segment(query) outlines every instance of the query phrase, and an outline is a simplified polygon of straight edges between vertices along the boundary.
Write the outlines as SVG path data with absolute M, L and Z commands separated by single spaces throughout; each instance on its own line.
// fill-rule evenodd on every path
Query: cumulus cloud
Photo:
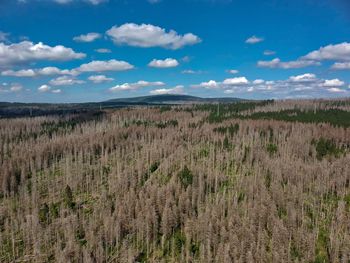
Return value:
M 325 60 L 349 61 L 350 61 L 350 43 L 344 42 L 339 44 L 334 45 L 330 45 L 323 47 L 317 50 L 311 52 L 304 56 L 303 59 L 320 61 Z
M 333 64 L 331 68 L 337 70 L 346 70 L 350 69 L 350 62 L 337 62 Z
M 249 37 L 245 42 L 249 44 L 254 44 L 264 41 L 264 38 L 258 37 L 254 35 L 254 36 Z
M 320 63 L 315 61 L 309 60 L 299 60 L 293 61 L 283 62 L 278 58 L 276 58 L 270 61 L 258 61 L 257 65 L 260 67 L 271 68 L 291 69 L 308 67 L 309 66 L 318 66 L 321 64 Z
M 57 94 L 62 92 L 61 89 L 52 89 L 51 86 L 44 84 L 45 85 L 41 85 L 38 89 L 38 92 L 43 93 L 50 93 Z
M 77 73 L 71 70 L 66 69 L 62 70 L 56 67 L 45 67 L 34 71 L 39 75 L 47 76 L 52 75 L 74 75 Z
M 113 59 L 112 60 L 106 61 L 93 61 L 82 65 L 76 69 L 75 70 L 75 71 L 84 72 L 94 72 L 113 71 L 122 71 L 129 70 L 134 68 L 134 66 L 124 61 L 120 61 Z
M 90 32 L 92 33 L 89 33 L 84 35 L 84 34 L 74 37 L 73 40 L 77 42 L 92 42 L 102 37 L 102 35 L 98 33 Z
M 315 74 L 307 73 L 305 74 L 304 74 L 296 76 L 291 76 L 289 79 L 290 81 L 298 83 L 312 82 L 316 80 L 316 76 Z
M 153 59 L 148 65 L 149 67 L 160 68 L 169 68 L 176 67 L 180 64 L 179 63 L 176 59 L 170 58 L 166 58 L 168 59 L 162 60 Z
M 234 85 L 232 86 L 245 85 L 249 83 L 249 82 L 246 77 L 236 77 L 238 78 L 233 78 L 225 79 L 223 82 L 224 85 Z
M 43 67 L 45 68 L 37 69 L 24 69 L 16 71 L 12 70 L 8 70 L 1 72 L 1 75 L 4 76 L 25 77 L 35 77 L 40 76 L 59 75 L 74 75 L 78 73 L 76 72 L 65 69 L 66 70 L 62 70 L 56 67 Z
M 192 85 L 193 88 L 202 88 L 211 89 L 215 89 L 220 87 L 219 84 L 221 83 L 219 83 L 214 80 L 210 80 L 207 82 L 201 82 L 200 84 L 196 85 Z
M 34 70 L 30 69 L 25 69 L 16 71 L 11 70 L 7 70 L 2 72 L 1 74 L 2 76 L 6 76 L 23 77 L 32 77 L 36 76 L 36 72 Z
M 167 88 L 169 89 L 164 88 L 160 89 L 157 89 L 150 91 L 150 94 L 156 95 L 167 94 L 184 94 L 184 86 L 182 85 L 178 85 L 173 88 Z
M 89 77 L 88 76 L 88 80 L 89 80 L 95 83 L 100 83 L 112 81 L 114 80 L 113 78 L 109 78 L 104 75 L 94 75 Z
M 45 84 L 46 85 L 41 85 L 38 89 L 38 91 L 42 93 L 50 91 L 51 87 L 50 86 Z
M 50 82 L 49 83 L 54 86 L 69 86 L 78 84 L 82 84 L 86 82 L 85 81 L 77 79 L 73 77 L 67 76 L 62 76 L 55 79 L 50 80 Z
M 338 79 L 333 79 L 329 80 L 325 80 L 323 84 L 324 87 L 341 87 L 345 85 L 345 82 Z
M 66 69 L 62 70 L 56 67 L 46 67 L 38 69 L 24 69 L 16 71 L 12 70 L 6 70 L 1 72 L 2 77 L 3 76 L 26 77 L 48 76 L 51 75 L 65 75 L 76 76 L 82 73 L 87 72 L 92 72 L 115 71 L 123 71 L 135 68 L 134 66 L 124 61 L 118 61 L 113 59 L 108 61 L 93 61 L 82 65 L 76 68 L 70 70 Z
M 263 84 L 265 81 L 262 79 L 257 79 L 253 81 L 253 84 L 260 85 L 258 84 Z
M 126 83 L 119 85 L 117 85 L 109 89 L 109 91 L 114 92 L 122 91 L 135 90 L 142 88 L 149 87 L 163 86 L 166 84 L 164 83 L 159 81 L 155 82 L 150 82 L 141 80 L 135 83 Z
M 188 45 L 193 45 L 201 42 L 201 39 L 197 36 L 191 33 L 188 33 L 184 35 L 179 35 L 176 31 L 172 30 L 168 32 L 164 29 L 160 27 L 149 24 L 142 24 L 140 25 L 132 23 L 127 23 L 120 26 L 114 26 L 105 33 L 112 39 L 115 44 L 122 45 L 128 45 L 130 46 L 147 48 L 154 47 L 160 47 L 168 49 L 178 49 Z
M 307 73 L 295 76 L 291 76 L 285 80 L 266 80 L 258 79 L 251 81 L 244 77 L 230 79 L 226 79 L 220 82 L 218 81 L 212 80 L 195 85 L 192 85 L 193 88 L 200 88 L 221 90 L 226 94 L 243 94 L 249 92 L 254 92 L 265 93 L 269 96 L 273 95 L 277 95 L 281 97 L 286 97 L 290 95 L 302 96 L 307 95 L 311 97 L 318 97 L 322 94 L 325 96 L 330 93 L 350 93 L 350 90 L 346 89 L 344 81 L 337 79 L 332 79 L 330 80 L 317 78 L 316 74 Z
M 76 53 L 73 49 L 69 48 L 59 45 L 53 47 L 46 45 L 41 42 L 35 44 L 29 41 L 21 41 L 23 42 L 6 45 L 5 43 L 0 43 L 0 66 L 5 67 L 12 65 L 25 63 L 29 63 L 42 60 L 55 61 L 65 61 L 75 59 L 80 59 L 85 57 L 86 55 L 82 53 Z
M 321 47 L 317 50 L 312 51 L 294 61 L 283 62 L 278 57 L 270 61 L 258 61 L 258 67 L 277 68 L 287 69 L 296 68 L 301 68 L 311 66 L 316 66 L 321 65 L 320 61 L 331 60 L 336 61 L 331 68 L 337 70 L 341 70 L 350 69 L 350 43 L 346 42 L 341 43 L 333 45 L 328 45 L 324 47 Z M 269 55 L 272 53 L 264 51 L 264 55 Z

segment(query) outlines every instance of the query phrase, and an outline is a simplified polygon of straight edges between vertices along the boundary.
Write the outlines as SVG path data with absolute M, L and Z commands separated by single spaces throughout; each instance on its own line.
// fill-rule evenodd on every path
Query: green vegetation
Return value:
M 272 156 L 277 153 L 278 149 L 277 145 L 272 143 L 269 143 L 266 148 L 266 149 L 270 156 Z
M 63 201 L 66 207 L 71 208 L 69 209 L 73 209 L 75 207 L 75 203 L 73 199 L 73 193 L 70 187 L 67 185 L 65 189 L 63 197 Z
M 315 146 L 316 152 L 316 156 L 318 160 L 322 160 L 324 157 L 328 156 L 332 156 L 336 158 L 339 158 L 342 154 L 346 153 L 345 152 L 344 148 L 338 148 L 333 140 L 322 138 L 318 139 L 320 140 L 314 140 L 311 142 L 313 146 L 314 144 Z
M 251 114 L 246 118 L 257 119 L 272 119 L 276 120 L 293 122 L 312 123 L 328 123 L 335 126 L 346 127 L 344 128 L 350 127 L 350 112 L 338 109 L 333 109 L 329 110 L 304 111 L 298 110 L 288 110 L 272 112 L 259 112 Z
M 227 127 L 228 126 L 221 126 L 213 129 L 214 132 L 217 132 L 222 134 L 226 134 L 228 133 L 231 137 L 235 135 L 239 130 L 239 124 L 236 123 L 235 125 L 231 124 L 231 125 Z
M 267 100 L 265 101 L 258 101 L 244 102 L 240 102 L 224 104 L 206 104 L 198 105 L 194 106 L 193 110 L 198 111 L 208 111 L 209 113 L 208 119 L 207 119 L 209 123 L 217 123 L 232 118 L 241 118 L 241 114 L 240 116 L 239 113 L 245 111 L 252 110 L 259 106 L 265 106 L 273 102 L 273 100 Z
M 193 180 L 193 175 L 192 173 L 186 165 L 185 165 L 183 169 L 179 172 L 178 177 L 179 178 L 181 182 L 184 187 L 187 187 L 192 184 Z

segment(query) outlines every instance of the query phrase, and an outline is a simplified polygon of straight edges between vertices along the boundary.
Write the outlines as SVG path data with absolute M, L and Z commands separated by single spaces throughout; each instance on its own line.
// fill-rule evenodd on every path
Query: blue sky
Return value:
M 185 94 L 207 97 L 238 97 L 255 99 L 288 98 L 350 97 L 350 3 L 346 0 L 181 0 L 2 0 L 0 6 L 0 101 L 45 102 L 72 102 L 99 101 L 114 98 L 166 93 Z

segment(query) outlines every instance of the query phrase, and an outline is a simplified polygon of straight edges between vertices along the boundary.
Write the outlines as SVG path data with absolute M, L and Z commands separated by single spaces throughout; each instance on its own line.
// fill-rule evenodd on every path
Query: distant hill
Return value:
M 145 96 L 129 98 L 124 98 L 112 99 L 101 103 L 121 103 L 125 104 L 129 103 L 136 104 L 140 103 L 141 104 L 183 104 L 202 103 L 206 103 L 223 102 L 227 103 L 232 102 L 242 101 L 242 99 L 236 98 L 227 98 L 229 97 L 221 98 L 205 98 L 187 95 L 165 94 L 161 95 L 157 95 Z
M 18 103 L 0 102 L 0 118 L 29 116 L 56 115 L 71 113 L 77 113 L 89 111 L 99 111 L 100 109 L 113 108 L 120 108 L 134 106 L 150 106 L 173 105 L 189 104 L 210 103 L 215 103 L 219 102 L 224 103 L 232 103 L 242 101 L 242 99 L 236 98 L 204 98 L 187 95 L 173 95 L 165 94 L 161 95 L 144 96 L 129 98 L 121 98 L 98 102 L 74 103 Z

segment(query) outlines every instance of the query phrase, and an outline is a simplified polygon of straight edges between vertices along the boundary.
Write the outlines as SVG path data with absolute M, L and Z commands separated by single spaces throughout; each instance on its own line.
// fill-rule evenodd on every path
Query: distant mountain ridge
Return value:
M 113 99 L 102 102 L 103 103 L 129 103 L 136 104 L 134 103 L 147 104 L 181 104 L 202 103 L 208 103 L 221 102 L 225 103 L 242 101 L 244 99 L 227 97 L 219 98 L 205 98 L 188 95 L 166 94 L 161 95 L 155 95 L 145 96 L 126 98 L 121 98 Z
M 235 98 L 204 98 L 188 95 L 166 94 L 161 95 L 155 95 L 125 98 L 120 98 L 99 102 L 69 103 L 20 103 L 0 102 L 0 118 L 9 117 L 36 116 L 55 114 L 59 114 L 76 113 L 84 111 L 98 111 L 101 109 L 108 109 L 128 107 L 145 106 L 179 105 L 185 104 L 226 103 L 233 103 L 243 101 L 243 99 Z

